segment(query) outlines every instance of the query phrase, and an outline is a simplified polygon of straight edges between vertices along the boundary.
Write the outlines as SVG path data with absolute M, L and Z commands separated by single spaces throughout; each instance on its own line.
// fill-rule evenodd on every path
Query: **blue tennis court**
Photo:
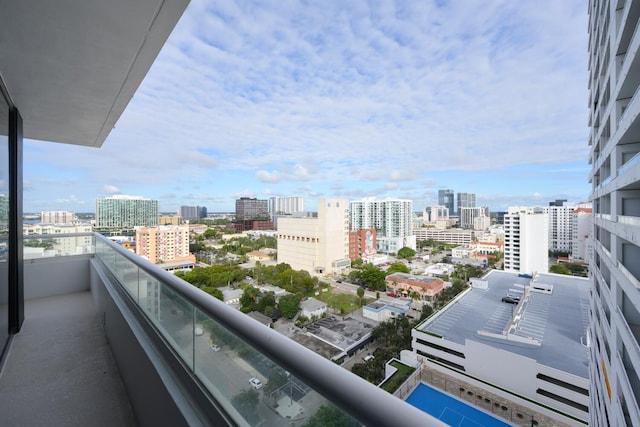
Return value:
M 425 412 L 439 419 L 450 426 L 459 427 L 509 427 L 510 425 L 486 413 L 450 396 L 424 384 L 419 384 L 407 398 L 407 402 Z

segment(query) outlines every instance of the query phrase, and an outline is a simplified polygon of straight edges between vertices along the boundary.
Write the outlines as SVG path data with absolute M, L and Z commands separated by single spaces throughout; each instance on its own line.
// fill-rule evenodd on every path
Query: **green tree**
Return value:
M 360 271 L 360 283 L 367 285 L 367 286 L 376 290 L 383 290 L 386 288 L 385 284 L 385 280 L 386 274 L 383 270 L 371 264 L 365 264 Z
M 304 427 L 358 427 L 360 424 L 343 411 L 332 405 L 323 405 L 317 410 L 315 414 L 308 419 L 307 423 L 302 426 Z
M 224 300 L 223 292 L 218 288 L 209 286 L 206 286 L 202 288 L 201 289 L 209 294 L 214 297 L 220 300 Z
M 570 275 L 571 271 L 566 265 L 562 264 L 555 264 L 550 267 L 550 271 L 557 274 Z
M 364 263 L 364 261 L 360 258 L 358 258 L 351 261 L 351 267 L 353 268 L 357 268 L 361 267 Z
M 409 270 L 408 266 L 401 262 L 395 262 L 388 267 L 387 271 L 387 275 L 389 275 L 397 272 L 404 273 L 410 273 L 410 268 Z
M 360 287 L 358 287 L 357 292 L 357 296 L 359 297 L 360 301 L 360 306 L 362 306 L 362 301 L 365 294 L 365 292 L 364 288 Z
M 397 255 L 399 258 L 403 258 L 407 259 L 411 258 L 415 255 L 416 251 L 408 247 L 403 247 L 398 251 Z
M 258 421 L 259 417 L 256 410 L 259 400 L 259 393 L 253 389 L 249 389 L 243 391 L 236 395 L 231 400 L 232 404 L 245 419 L 253 425 Z
M 252 286 L 247 286 L 244 290 L 243 294 L 240 298 L 240 303 L 241 305 L 240 310 L 245 313 L 257 310 L 258 297 L 260 290 Z
M 294 294 L 287 295 L 283 295 L 279 300 L 278 306 L 283 316 L 287 318 L 291 319 L 299 312 L 300 297 Z

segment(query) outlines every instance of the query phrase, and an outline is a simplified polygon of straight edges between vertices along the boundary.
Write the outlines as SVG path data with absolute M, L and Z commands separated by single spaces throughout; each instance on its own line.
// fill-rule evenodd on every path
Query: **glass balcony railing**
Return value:
M 113 275 L 150 322 L 227 416 L 239 425 L 279 426 L 284 425 L 349 425 L 400 425 L 445 426 L 441 422 L 354 375 L 335 364 L 176 277 L 162 270 L 96 233 L 95 240 L 95 255 Z
M 23 251 L 24 259 L 31 259 L 46 258 L 64 256 L 91 254 L 95 253 L 95 241 L 93 233 L 72 233 L 68 234 L 23 235 Z

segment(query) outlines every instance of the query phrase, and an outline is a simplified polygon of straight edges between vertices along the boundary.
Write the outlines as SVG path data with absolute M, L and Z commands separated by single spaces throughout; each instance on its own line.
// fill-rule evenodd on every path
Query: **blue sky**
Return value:
M 509 1 L 336 1 L 330 0 L 192 1 L 131 102 L 101 149 L 26 141 L 24 151 L 24 212 L 57 209 L 94 212 L 96 198 L 120 193 L 159 199 L 161 212 L 175 211 L 181 205 L 205 205 L 209 211 L 233 211 L 237 197 L 303 196 L 308 209 L 314 209 L 318 197 L 388 197 L 413 199 L 416 212 L 437 203 L 437 189 L 477 193 L 477 203 L 497 211 L 513 205 L 546 205 L 557 197 L 584 202 L 589 194 L 588 173 L 587 6 L 583 0 Z

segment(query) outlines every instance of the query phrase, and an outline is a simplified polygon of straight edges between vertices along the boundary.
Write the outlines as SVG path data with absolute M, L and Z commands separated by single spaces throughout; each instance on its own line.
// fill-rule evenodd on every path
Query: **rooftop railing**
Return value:
M 111 273 L 149 321 L 206 390 L 217 404 L 216 410 L 223 411 L 235 424 L 273 426 L 294 424 L 304 426 L 313 416 L 321 425 L 330 422 L 337 422 L 341 425 L 412 426 L 445 426 L 440 421 L 380 389 L 297 343 L 260 323 L 100 235 L 95 234 L 95 255 Z

